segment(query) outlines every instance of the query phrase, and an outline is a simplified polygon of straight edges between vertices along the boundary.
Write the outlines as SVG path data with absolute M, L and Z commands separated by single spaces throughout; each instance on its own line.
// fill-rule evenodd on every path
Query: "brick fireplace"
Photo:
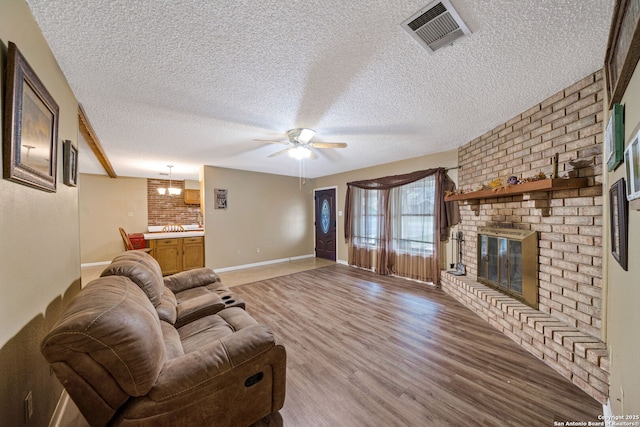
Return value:
M 498 191 L 488 197 L 460 203 L 461 223 L 458 228 L 464 233 L 463 261 L 466 266 L 467 276 L 456 276 L 443 272 L 441 282 L 444 290 L 604 405 L 608 396 L 608 355 L 605 344 L 600 340 L 602 323 L 602 152 L 603 132 L 602 71 L 597 71 L 463 146 L 459 150 L 459 188 L 470 190 L 499 178 L 513 176 L 523 179 L 534 176 L 541 172 L 549 176 L 557 168 L 557 177 L 583 178 L 578 188 L 554 188 L 550 191 L 503 195 Z M 478 281 L 478 230 L 482 227 L 515 229 L 537 232 L 537 251 L 538 309 L 533 308 Z

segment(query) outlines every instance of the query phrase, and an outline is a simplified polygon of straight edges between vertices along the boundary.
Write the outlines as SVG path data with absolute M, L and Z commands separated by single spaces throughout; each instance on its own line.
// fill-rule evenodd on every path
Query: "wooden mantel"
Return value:
M 509 196 L 535 192 L 546 192 L 562 190 L 583 188 L 588 185 L 587 178 L 556 178 L 554 179 L 546 179 L 519 184 L 501 188 L 494 190 L 489 189 L 448 196 L 445 196 L 445 201 L 456 201 L 478 199 L 485 199 Z
M 547 197 L 534 197 L 531 193 L 538 193 L 583 188 L 588 186 L 588 178 L 556 178 L 554 179 L 546 179 L 535 181 L 499 188 L 495 190 L 490 189 L 445 196 L 445 201 L 461 201 L 468 205 L 470 205 L 475 214 L 479 214 L 480 199 L 492 199 L 523 194 L 527 200 L 533 200 L 536 208 L 541 209 L 541 216 L 549 216 L 549 206 Z

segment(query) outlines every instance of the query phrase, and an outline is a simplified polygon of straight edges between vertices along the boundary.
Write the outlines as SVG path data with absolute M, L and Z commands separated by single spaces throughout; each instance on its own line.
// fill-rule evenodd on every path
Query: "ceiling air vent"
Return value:
M 425 7 L 402 23 L 402 27 L 420 44 L 427 50 L 432 53 L 441 48 L 449 45 L 460 38 L 471 33 L 471 32 L 448 0 L 440 0 L 432 3 Z

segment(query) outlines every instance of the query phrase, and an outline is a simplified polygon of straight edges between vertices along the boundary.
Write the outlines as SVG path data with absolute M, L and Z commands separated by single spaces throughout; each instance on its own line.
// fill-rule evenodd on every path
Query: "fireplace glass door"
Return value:
M 521 255 L 514 253 L 510 250 L 512 247 L 512 243 L 517 243 L 504 238 L 486 236 L 481 236 L 480 250 L 481 254 L 479 268 L 479 277 L 485 279 L 492 284 L 505 289 L 511 289 L 512 285 L 510 277 L 518 275 L 511 266 L 513 260 L 521 259 Z
M 491 229 L 486 228 L 478 231 L 478 281 L 491 286 L 532 306 L 537 308 L 537 237 L 535 232 L 515 230 Z

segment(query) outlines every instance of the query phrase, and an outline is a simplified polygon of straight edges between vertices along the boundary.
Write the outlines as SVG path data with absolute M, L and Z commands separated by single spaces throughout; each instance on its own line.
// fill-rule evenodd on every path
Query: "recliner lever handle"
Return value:
M 264 376 L 263 371 L 258 373 L 251 376 L 246 379 L 244 384 L 247 388 L 252 386 L 256 384 L 262 380 Z

